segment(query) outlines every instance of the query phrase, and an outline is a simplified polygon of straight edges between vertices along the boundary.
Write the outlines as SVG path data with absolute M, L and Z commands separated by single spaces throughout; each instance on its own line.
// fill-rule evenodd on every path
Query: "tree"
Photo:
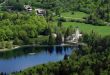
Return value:
M 101 70 L 101 71 L 100 75 L 108 75 L 108 71 L 106 70 Z
M 23 44 L 23 41 L 19 39 L 18 38 L 17 36 L 13 41 L 14 46 L 15 45 L 19 45 Z
M 94 75 L 94 72 L 88 67 L 87 67 L 82 71 L 82 75 Z
M 6 39 L 6 35 L 4 30 L 2 29 L 0 29 L 0 41 L 2 41 Z
M 6 39 L 9 40 L 13 38 L 13 33 L 11 29 L 7 28 L 5 32 L 6 36 Z
M 49 36 L 49 39 L 48 44 L 50 45 L 54 45 L 55 43 L 55 39 L 53 35 L 52 36 L 52 32 Z
M 71 26 L 67 28 L 65 34 L 65 38 L 73 34 L 71 33 L 74 33 L 74 30 Z
M 21 2 L 18 0 L 16 0 L 16 2 Z
M 0 44 L 0 49 L 4 49 L 6 47 L 5 44 L 6 46 L 5 42 L 6 41 L 1 41 Z
M 57 26 L 61 27 L 62 25 L 62 21 L 58 20 Z
M 52 29 L 49 25 L 48 27 L 46 27 L 43 33 L 45 35 L 51 35 L 52 33 Z
M 56 42 L 56 44 L 62 44 L 63 42 L 62 37 L 63 37 L 61 33 L 57 33 Z
M 13 46 L 12 42 L 6 42 L 6 48 L 11 49 Z
M 21 31 L 19 31 L 19 38 L 23 40 L 27 39 L 25 38 L 28 37 L 27 34 L 27 32 L 23 30 Z

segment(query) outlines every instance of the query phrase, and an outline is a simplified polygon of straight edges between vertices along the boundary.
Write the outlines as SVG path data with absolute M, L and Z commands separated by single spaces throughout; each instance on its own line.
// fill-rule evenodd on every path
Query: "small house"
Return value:
M 46 10 L 45 9 L 37 8 L 36 10 L 35 8 L 36 15 L 43 16 L 45 16 L 46 12 Z
M 66 38 L 66 41 L 70 43 L 78 43 L 78 41 L 80 38 L 81 36 L 82 38 L 82 34 L 80 33 L 78 28 L 77 28 L 75 33 L 71 35 Z
M 31 12 L 32 11 L 32 7 L 29 5 L 24 5 L 24 9 L 27 11 Z

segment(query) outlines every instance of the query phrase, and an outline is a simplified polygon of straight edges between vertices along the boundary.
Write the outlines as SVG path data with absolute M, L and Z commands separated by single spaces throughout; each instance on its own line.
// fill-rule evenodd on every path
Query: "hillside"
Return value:
M 17 72 L 19 70 L 9 71 L 14 73 L 11 73 L 8 75 L 110 75 L 110 7 L 110 0 L 0 0 L 0 65 L 4 64 L 5 61 L 5 69 L 1 70 L 0 71 L 0 75 L 6 75 L 7 70 L 6 72 L 5 70 L 9 64 L 6 60 L 11 62 L 12 64 L 13 62 L 11 58 L 20 62 L 19 67 L 23 67 Z M 43 59 L 48 60 L 49 59 L 54 62 L 47 62 L 47 64 L 43 63 L 43 65 L 41 62 L 40 65 L 35 65 L 42 60 L 40 59 L 43 58 L 42 61 L 43 62 Z M 69 56 L 66 51 L 65 45 L 69 46 L 67 50 L 67 51 L 72 48 L 70 46 L 74 47 L 72 52 L 71 52 Z M 32 67 L 28 66 L 25 70 L 22 63 L 22 62 L 27 65 L 32 65 L 30 66 Z M 52 59 L 55 59 L 55 55 L 59 61 L 56 62 Z M 15 66 L 10 68 L 12 69 L 16 69 L 14 68 L 19 68 Z M 28 60 L 28 64 L 26 64 L 27 62 L 25 58 L 29 58 Z M 33 57 L 32 62 L 31 60 L 30 62 L 30 57 Z M 70 42 L 72 38 L 72 43 L 68 42 L 69 40 Z M 35 59 L 36 63 L 30 63 L 34 62 Z M 40 53 L 42 54 L 40 58 Z M 24 55 L 24 60 L 22 59 L 23 57 Z M 54 57 L 50 59 L 49 57 Z M 9 59 L 4 59 L 4 58 L 8 58 Z M 46 48 L 42 48 L 42 46 L 44 47 Z M 50 54 L 53 53 L 54 55 Z M 61 51 L 64 50 L 64 52 Z M 70 37 L 69 39 L 67 38 Z M 63 59 L 61 60 L 58 59 Z

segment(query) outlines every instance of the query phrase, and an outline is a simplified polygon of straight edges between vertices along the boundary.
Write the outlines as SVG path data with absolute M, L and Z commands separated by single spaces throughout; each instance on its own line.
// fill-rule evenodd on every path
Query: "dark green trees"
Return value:
M 58 20 L 57 26 L 61 27 L 62 25 L 62 21 L 60 20 Z
M 57 33 L 56 42 L 56 44 L 62 44 L 63 42 L 63 35 L 61 33 Z
M 55 38 L 53 34 L 52 36 L 52 32 L 49 36 L 48 44 L 51 45 L 55 45 Z

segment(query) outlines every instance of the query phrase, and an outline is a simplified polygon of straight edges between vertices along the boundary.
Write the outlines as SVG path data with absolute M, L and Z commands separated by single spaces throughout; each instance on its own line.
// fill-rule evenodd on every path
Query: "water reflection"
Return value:
M 40 47 L 35 47 L 31 46 L 29 47 L 25 47 L 21 48 L 11 51 L 4 52 L 0 52 L 0 72 L 7 72 L 7 73 L 19 71 L 27 68 L 30 67 L 37 65 L 46 63 L 50 62 L 54 62 L 58 61 L 63 60 L 65 55 L 70 55 L 73 49 L 73 47 L 69 46 L 71 47 L 67 46 L 56 46 Z

